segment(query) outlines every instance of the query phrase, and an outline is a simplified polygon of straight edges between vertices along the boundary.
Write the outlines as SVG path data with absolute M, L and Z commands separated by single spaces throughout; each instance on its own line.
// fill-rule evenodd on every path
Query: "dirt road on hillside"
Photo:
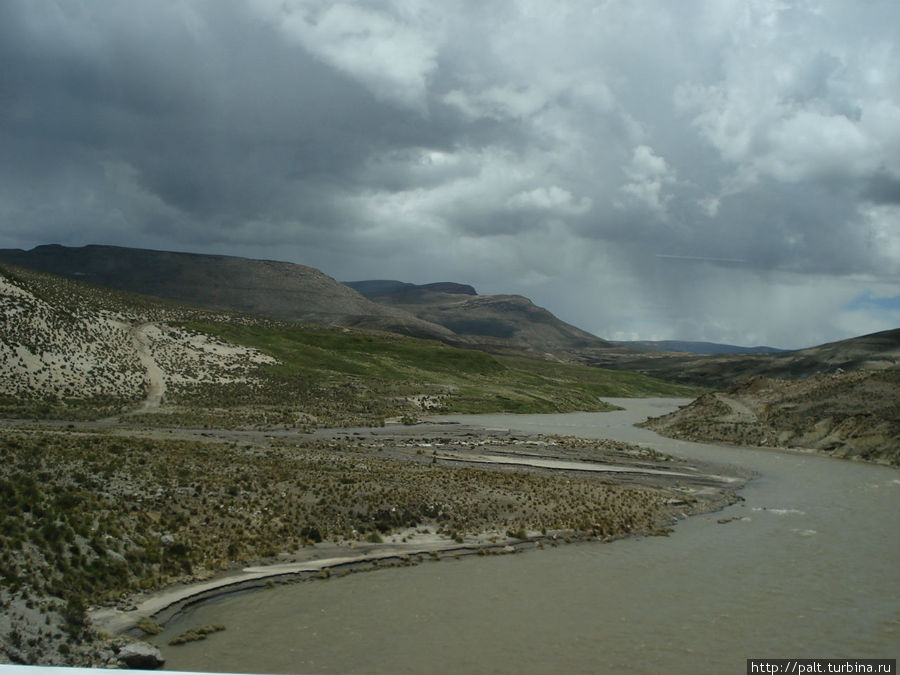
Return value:
M 164 373 L 151 354 L 149 331 L 156 327 L 151 322 L 134 325 L 130 331 L 139 359 L 146 372 L 149 383 L 146 397 L 139 407 L 130 414 L 136 414 L 149 412 L 159 408 L 166 389 Z

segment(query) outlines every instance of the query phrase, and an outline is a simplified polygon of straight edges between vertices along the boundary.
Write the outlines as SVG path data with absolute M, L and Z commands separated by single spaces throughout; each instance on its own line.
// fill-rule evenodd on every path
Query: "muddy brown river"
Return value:
M 680 521 L 671 536 L 573 545 L 514 555 L 437 562 L 232 595 L 198 605 L 171 622 L 155 642 L 163 646 L 170 637 L 198 625 L 221 623 L 228 629 L 203 641 L 163 649 L 168 668 L 180 670 L 312 673 L 744 673 L 746 658 L 898 657 L 900 632 L 900 473 L 895 469 L 842 461 L 816 455 L 715 446 L 671 440 L 632 426 L 633 422 L 671 410 L 680 401 L 610 399 L 628 408 L 622 412 L 532 416 L 504 415 L 454 417 L 462 423 L 526 431 L 611 438 L 650 446 L 665 453 L 750 467 L 760 475 L 741 492 L 746 501 L 720 512 Z

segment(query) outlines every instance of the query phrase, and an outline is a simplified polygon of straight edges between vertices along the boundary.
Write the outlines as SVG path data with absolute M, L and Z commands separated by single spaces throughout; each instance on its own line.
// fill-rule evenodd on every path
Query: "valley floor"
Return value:
M 18 423 L 6 423 L 0 447 L 2 481 L 12 507 L 2 525 L 4 551 L 0 573 L 13 583 L 3 589 L 4 625 L 0 627 L 0 659 L 31 664 L 102 664 L 115 662 L 115 648 L 128 638 L 99 639 L 100 633 L 136 635 L 142 618 L 162 621 L 187 602 L 249 586 L 403 565 L 449 556 L 499 554 L 587 539 L 606 541 L 630 535 L 664 534 L 676 519 L 718 509 L 739 499 L 735 492 L 750 477 L 739 470 L 685 461 L 626 443 L 515 433 L 439 423 L 303 432 L 140 428 L 123 422 L 98 428 L 87 423 Z

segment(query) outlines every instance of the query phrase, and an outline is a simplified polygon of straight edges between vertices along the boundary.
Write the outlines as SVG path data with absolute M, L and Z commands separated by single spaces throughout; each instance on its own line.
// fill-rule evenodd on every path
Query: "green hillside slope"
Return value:
M 23 269 L 0 267 L 0 306 L 6 319 L 0 327 L 0 348 L 2 352 L 0 416 L 94 419 L 126 414 L 145 424 L 168 426 L 275 427 L 303 428 L 384 424 L 385 418 L 404 417 L 409 421 L 422 413 L 461 412 L 558 412 L 608 409 L 599 396 L 693 395 L 698 390 L 632 373 L 498 356 L 448 346 L 440 342 L 345 328 L 313 327 L 232 313 L 204 310 L 115 291 Z

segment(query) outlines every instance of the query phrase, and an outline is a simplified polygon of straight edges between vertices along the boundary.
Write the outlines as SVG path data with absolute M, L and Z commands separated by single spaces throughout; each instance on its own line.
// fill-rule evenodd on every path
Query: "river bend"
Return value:
M 192 608 L 159 635 L 159 644 L 189 627 L 223 622 L 228 629 L 202 642 L 164 649 L 168 668 L 187 670 L 317 673 L 571 673 L 743 673 L 746 658 L 898 657 L 900 631 L 900 471 L 809 454 L 715 446 L 667 439 L 631 425 L 636 421 L 666 412 L 685 401 L 610 399 L 628 408 L 620 412 L 529 416 L 455 416 L 462 423 L 535 432 L 611 438 L 649 446 L 666 453 L 748 467 L 760 475 L 740 492 L 746 500 L 721 512 L 680 521 L 672 536 L 617 541 L 611 544 L 578 544 L 519 555 L 445 561 L 226 597 Z

